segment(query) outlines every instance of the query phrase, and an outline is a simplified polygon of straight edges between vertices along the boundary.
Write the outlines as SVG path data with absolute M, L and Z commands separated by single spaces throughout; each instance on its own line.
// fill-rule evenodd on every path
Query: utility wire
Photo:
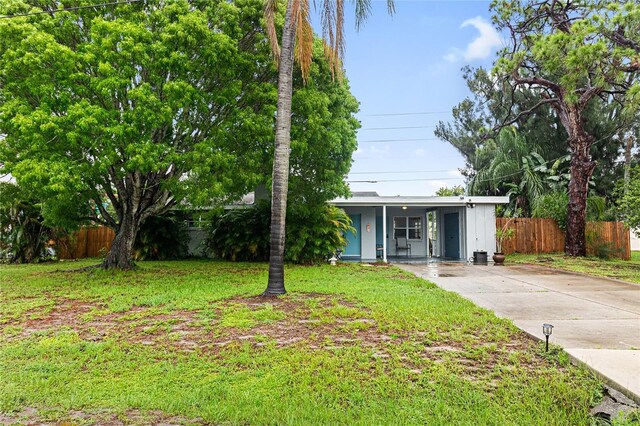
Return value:
M 405 142 L 426 141 L 441 141 L 441 139 L 437 138 L 418 138 L 414 139 L 382 139 L 372 140 L 358 141 L 358 143 L 378 143 L 399 142 Z
M 429 125 L 425 126 L 406 126 L 392 127 L 362 128 L 358 130 L 390 130 L 409 129 L 417 129 L 428 128 L 432 128 L 437 127 L 434 125 Z
M 443 177 L 441 178 L 429 178 L 407 179 L 395 179 L 373 180 L 348 180 L 345 182 L 352 183 L 376 183 L 399 182 L 407 182 L 430 181 L 453 180 L 459 180 L 462 177 Z
M 416 182 L 420 181 L 443 180 L 449 180 L 460 179 L 460 177 L 455 178 L 451 177 L 441 177 L 443 178 L 405 179 L 399 179 L 377 180 L 359 180 L 361 181 L 348 180 L 345 182 L 352 183 L 374 183 L 397 182 Z M 475 182 L 487 182 L 497 180 L 501 180 L 505 178 L 515 176 L 519 174 L 524 171 L 524 167 L 521 167 L 515 172 L 501 176 L 492 178 L 484 179 Z M 614 136 L 618 132 L 614 132 L 609 135 L 601 138 L 595 141 L 591 145 L 591 147 Z M 543 164 L 548 164 L 556 161 L 566 157 L 569 154 L 566 154 L 547 161 Z
M 451 169 L 448 169 L 444 170 L 432 170 L 410 171 L 380 171 L 358 172 L 352 172 L 348 174 L 350 175 L 363 174 L 395 174 L 418 173 L 442 173 L 451 171 Z
M 0 19 L 6 19 L 29 16 L 32 16 L 44 14 L 49 14 L 68 11 L 73 11 L 77 10 L 94 8 L 98 7 L 102 7 L 120 5 L 129 4 L 139 2 L 144 0 L 123 0 L 119 1 L 104 3 L 99 3 L 91 5 L 87 5 L 64 8 L 46 11 L 30 12 L 26 13 L 9 15 L 4 15 L 0 16 Z
M 452 111 L 428 111 L 426 112 L 413 112 L 391 113 L 369 114 L 365 115 L 368 116 L 372 116 L 370 117 L 378 116 L 376 117 L 383 116 L 399 116 L 420 115 L 442 114 L 450 113 Z

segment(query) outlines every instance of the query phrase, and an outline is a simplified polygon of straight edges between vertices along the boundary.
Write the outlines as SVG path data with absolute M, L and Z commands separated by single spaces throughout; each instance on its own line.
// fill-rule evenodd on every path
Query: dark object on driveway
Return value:
M 476 265 L 486 265 L 488 264 L 487 253 L 486 251 L 474 251 L 473 260 L 473 264 Z

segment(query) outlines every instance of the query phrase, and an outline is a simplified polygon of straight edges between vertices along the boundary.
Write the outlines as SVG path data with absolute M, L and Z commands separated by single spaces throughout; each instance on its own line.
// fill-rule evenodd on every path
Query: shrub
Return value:
M 265 202 L 261 202 L 256 205 L 248 208 L 239 208 L 230 210 L 226 212 L 216 212 L 212 214 L 205 242 L 205 249 L 212 257 L 236 261 L 263 261 L 268 259 L 269 247 L 270 206 Z
M 326 205 L 315 210 L 300 212 L 293 211 L 287 223 L 287 243 L 285 247 L 285 260 L 297 263 L 309 264 L 318 263 L 326 260 L 327 256 L 346 246 L 345 232 L 354 231 L 351 225 L 351 220 L 343 210 L 332 206 Z
M 135 260 L 172 260 L 184 258 L 188 256 L 188 250 L 189 236 L 183 213 L 171 212 L 162 216 L 149 217 L 142 225 L 136 237 L 133 256 Z
M 222 213 L 213 214 L 205 243 L 207 251 L 214 257 L 235 261 L 267 261 L 269 256 L 270 216 L 270 207 L 268 203 L 264 202 L 248 208 L 235 209 Z M 290 210 L 287 215 L 285 261 L 296 263 L 310 264 L 322 262 L 330 255 L 346 245 L 345 233 L 352 229 L 350 220 L 344 211 L 333 206 L 326 205 L 316 209 Z
M 0 184 L 0 258 L 4 258 L 13 263 L 29 263 L 46 259 L 48 255 L 47 250 L 47 242 L 55 236 L 53 229 L 43 224 L 43 219 L 40 207 L 37 201 L 25 195 L 16 184 L 4 182 Z
M 602 240 L 596 232 L 592 231 L 587 231 L 586 236 L 587 252 L 599 258 L 604 260 L 608 260 L 612 258 L 620 257 L 623 251 L 621 248 L 617 248 L 614 243 L 602 241 Z
M 532 217 L 545 218 L 550 218 L 554 219 L 560 228 L 566 230 L 568 209 L 568 194 L 564 192 L 555 192 L 543 195 L 535 201 L 532 213 Z M 587 200 L 587 208 L 586 217 L 588 221 L 600 221 L 609 219 L 610 215 L 606 207 L 606 201 L 603 197 L 597 196 L 589 196 Z

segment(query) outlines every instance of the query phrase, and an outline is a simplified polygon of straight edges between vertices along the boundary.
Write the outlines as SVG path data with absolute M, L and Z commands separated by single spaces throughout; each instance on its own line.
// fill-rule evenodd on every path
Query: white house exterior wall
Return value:
M 466 208 L 466 222 L 467 236 L 466 240 L 467 254 L 466 258 L 471 260 L 474 251 L 486 251 L 490 258 L 495 252 L 495 241 L 496 231 L 495 226 L 487 226 L 487 224 L 496 224 L 495 211 L 495 207 L 491 205 L 476 205 L 472 208 Z

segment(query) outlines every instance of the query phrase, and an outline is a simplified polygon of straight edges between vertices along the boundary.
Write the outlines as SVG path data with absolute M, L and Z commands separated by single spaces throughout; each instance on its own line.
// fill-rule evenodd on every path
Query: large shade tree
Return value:
M 525 183 L 521 178 L 533 168 L 545 169 L 550 191 L 566 191 L 565 177 L 569 172 L 569 162 L 564 160 L 568 154 L 567 134 L 555 111 L 547 105 L 534 107 L 539 101 L 539 94 L 533 89 L 521 86 L 516 89 L 503 79 L 499 80 L 485 69 L 465 67 L 462 74 L 471 94 L 452 109 L 453 119 L 449 122 L 440 121 L 435 130 L 436 136 L 452 144 L 466 160 L 466 167 L 461 171 L 467 177 L 470 195 L 505 195 L 510 193 L 517 196 L 511 198 L 511 207 L 525 207 L 520 213 L 529 214 L 527 206 L 533 206 L 535 199 L 529 199 L 530 191 L 511 191 Z M 622 106 L 614 99 L 609 99 L 605 102 L 593 102 L 585 112 L 585 123 L 587 130 L 599 142 L 591 146 L 591 156 L 598 161 L 590 182 L 590 194 L 604 196 L 612 202 L 611 182 L 623 177 L 625 165 L 620 162 L 620 152 L 629 140 L 627 136 L 633 128 L 633 119 L 621 120 L 620 111 Z M 525 149 L 511 149 L 510 144 L 501 144 L 505 140 L 500 138 L 502 123 L 517 115 L 519 119 L 511 125 L 517 129 L 519 142 Z M 529 158 L 534 152 L 544 159 L 544 166 L 536 158 L 532 163 Z M 507 166 L 498 165 L 505 161 L 516 167 L 509 170 Z M 498 162 L 497 156 L 504 158 Z M 531 112 L 519 115 L 526 110 Z M 502 155 L 496 155 L 498 149 Z
M 6 136 L 0 147 L 4 170 L 10 172 L 20 184 L 51 204 L 69 204 L 69 199 L 88 206 L 87 214 L 97 221 L 116 229 L 116 236 L 103 264 L 107 268 L 130 268 L 132 249 L 138 229 L 147 218 L 167 211 L 195 187 L 205 188 L 203 198 L 216 200 L 245 192 L 253 159 L 243 149 L 248 140 L 271 137 L 274 93 L 269 77 L 272 68 L 267 60 L 256 60 L 254 39 L 260 34 L 258 2 L 213 0 L 205 2 L 181 0 L 164 1 L 154 0 L 131 4 L 64 11 L 65 3 L 33 1 L 5 3 L 2 13 L 8 15 L 44 11 L 49 13 L 5 19 L 0 22 L 0 88 L 4 102 L 0 107 L 0 129 Z
M 640 83 L 638 79 L 640 68 L 640 4 L 602 1 L 582 2 L 567 0 L 521 0 L 517 1 L 497 0 L 492 5 L 494 20 L 499 28 L 506 31 L 511 44 L 503 50 L 494 71 L 516 89 L 525 88 L 537 94 L 537 103 L 529 110 L 512 115 L 503 123 L 509 125 L 540 106 L 551 106 L 567 133 L 567 145 L 571 157 L 567 230 L 565 250 L 568 255 L 582 256 L 586 254 L 585 226 L 588 185 L 596 165 L 591 156 L 591 148 L 597 140 L 588 130 L 586 112 L 592 103 L 613 99 L 625 103 L 627 111 L 634 111 L 640 103 Z
M 284 19 L 279 38 L 276 17 L 278 16 L 279 0 L 265 0 L 265 16 L 267 31 L 278 68 L 278 95 L 276 119 L 274 160 L 273 164 L 270 251 L 268 287 L 262 295 L 267 296 L 277 296 L 285 293 L 284 274 L 284 252 L 287 203 L 290 167 L 291 129 L 291 114 L 293 91 L 294 59 L 298 62 L 303 78 L 308 76 L 312 61 L 314 36 L 310 18 L 310 0 L 285 0 L 286 5 Z M 344 0 L 324 0 L 319 3 L 322 17 L 324 51 L 335 77 L 341 78 L 342 69 L 341 61 L 344 51 Z M 356 27 L 364 22 L 371 12 L 371 0 L 355 0 Z M 388 9 L 391 14 L 394 9 L 393 0 L 387 0 Z

